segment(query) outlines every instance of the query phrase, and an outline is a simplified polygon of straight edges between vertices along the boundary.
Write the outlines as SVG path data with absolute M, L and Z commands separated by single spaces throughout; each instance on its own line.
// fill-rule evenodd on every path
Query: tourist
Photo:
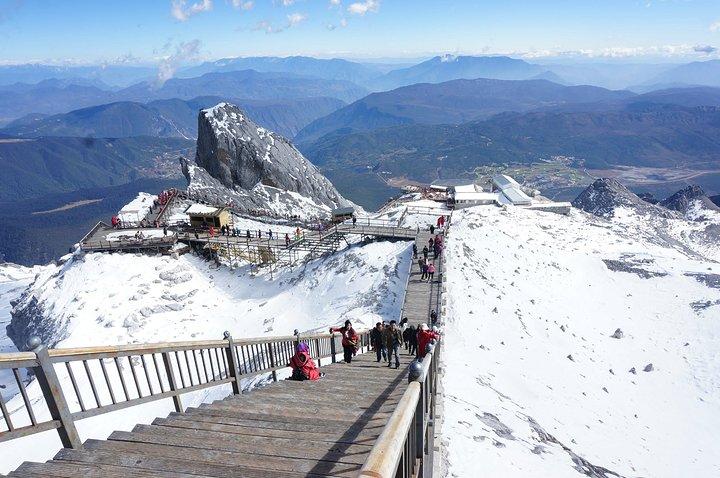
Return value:
M 354 228 L 356 225 L 357 219 L 355 215 L 353 215 L 352 218 L 352 224 Z
M 316 365 L 310 355 L 308 344 L 303 342 L 298 344 L 296 348 L 296 352 L 288 364 L 292 369 L 291 380 L 301 381 L 308 380 L 317 380 L 324 376 L 324 373 L 320 373 Z
M 290 243 L 290 239 L 289 234 L 286 233 L 285 236 L 285 241 L 286 247 L 289 247 Z
M 246 229 L 246 237 L 248 240 L 251 236 L 251 235 L 249 228 L 247 231 Z
M 400 331 L 395 320 L 392 320 L 388 328 L 386 328 L 384 332 L 386 345 L 388 352 L 388 367 L 392 367 L 392 358 L 394 353 L 395 359 L 395 368 L 398 369 L 400 364 L 398 348 L 403 341 L 401 329 Z
M 166 225 L 164 225 L 163 228 L 163 232 L 164 236 L 167 236 L 168 234 L 168 230 Z
M 435 230 L 435 226 L 431 224 L 430 227 L 430 233 L 433 234 L 434 234 Z
M 428 246 L 424 246 L 423 251 L 423 256 L 425 260 L 426 262 L 428 257 L 429 251 Z
M 273 237 L 273 233 L 271 229 L 269 231 L 269 239 L 271 239 L 272 241 Z
M 427 346 L 434 340 L 436 340 L 440 337 L 438 333 L 433 331 L 430 331 L 427 325 L 423 323 L 419 327 L 417 334 L 417 340 L 418 346 L 417 355 L 419 359 L 424 358 L 427 353 Z
M 406 317 L 401 320 L 400 325 L 401 326 L 399 326 L 402 333 L 403 339 L 403 344 L 405 349 L 407 350 L 408 346 L 408 345 L 405 332 L 407 330 L 408 326 L 408 318 Z
M 411 355 L 417 355 L 417 331 L 414 325 L 409 325 L 406 330 L 408 345 L 408 353 Z
M 433 282 L 434 278 L 435 268 L 434 261 L 427 266 L 428 282 Z
M 417 248 L 417 244 L 414 242 L 412 246 L 413 255 L 413 259 L 417 259 L 418 250 Z
M 381 322 L 377 322 L 375 327 L 370 333 L 370 341 L 372 346 L 376 353 L 377 362 L 379 363 L 381 360 L 388 361 L 387 354 L 387 350 L 385 346 L 383 325 Z
M 438 313 L 434 310 L 432 310 L 430 315 L 431 323 L 434 327 L 436 325 L 438 317 L 437 314 Z
M 330 333 L 339 332 L 342 334 L 342 344 L 344 355 L 344 360 L 347 364 L 352 362 L 352 358 L 357 352 L 359 344 L 359 337 L 353 328 L 350 320 L 346 320 L 343 327 L 334 328 L 330 328 Z

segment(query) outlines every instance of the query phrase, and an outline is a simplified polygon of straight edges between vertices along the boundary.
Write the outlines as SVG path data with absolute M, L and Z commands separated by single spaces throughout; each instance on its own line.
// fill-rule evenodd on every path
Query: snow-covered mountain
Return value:
M 255 275 L 248 264 L 232 270 L 226 264 L 219 267 L 194 255 L 168 256 L 94 253 L 67 255 L 61 264 L 49 266 L 42 271 L 23 294 L 13 311 L 13 320 L 8 332 L 21 349 L 30 335 L 41 334 L 45 343 L 57 347 L 69 347 L 202 339 L 221 339 L 224 330 L 231 331 L 234 338 L 287 335 L 298 329 L 301 333 L 323 331 L 350 318 L 358 329 L 370 328 L 376 321 L 396 319 L 402 305 L 403 288 L 407 278 L 409 247 L 407 242 L 377 242 L 350 246 L 337 254 L 276 272 L 273 281 L 265 274 Z M 82 438 L 104 438 L 115 429 L 131 429 L 135 423 L 145 423 L 172 410 L 172 403 L 166 400 L 78 422 Z M 47 460 L 61 447 L 53 431 L 0 444 L 0 473 L 14 469 L 24 460 Z M 208 400 L 222 397 L 228 391 L 212 389 L 183 398 L 187 406 L 195 406 Z M 41 395 L 36 382 L 27 387 L 32 401 Z M 20 395 L 8 402 L 9 410 L 21 409 Z M 47 417 L 47 410 L 35 409 L 39 420 Z M 20 413 L 14 420 L 18 427 L 27 418 Z M 61 369 L 60 378 L 69 382 L 69 378 Z M 74 401 L 69 407 L 76 409 L 79 405 Z
M 329 180 L 325 177 L 286 139 L 257 125 L 237 106 L 221 102 L 218 106 L 200 111 L 198 122 L 198 134 L 195 165 L 183 160 L 183 170 L 189 182 L 188 190 L 209 197 L 224 198 L 238 209 L 249 211 L 262 210 L 281 215 L 289 210 L 303 217 L 327 217 L 332 208 L 354 205 L 338 192 Z
M 442 430 L 448 476 L 476 477 L 481 466 L 483 476 L 510 477 L 709 477 L 720 476 L 720 447 L 717 435 L 720 424 L 720 242 L 699 240 L 709 223 L 698 223 L 639 203 L 606 180 L 585 192 L 581 203 L 604 217 L 573 210 L 569 216 L 557 216 L 510 207 L 498 208 L 478 207 L 455 212 L 447 245 L 447 303 L 443 376 L 445 413 Z

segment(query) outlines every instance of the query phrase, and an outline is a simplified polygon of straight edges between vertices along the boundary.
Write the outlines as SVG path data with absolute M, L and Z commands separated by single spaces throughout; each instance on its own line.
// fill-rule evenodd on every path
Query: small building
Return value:
M 355 209 L 352 207 L 342 207 L 331 210 L 331 219 L 333 223 L 341 223 L 349 219 L 352 219 L 355 213 Z
M 439 179 L 434 181 L 428 186 L 432 190 L 444 192 L 449 191 L 454 187 L 468 184 L 469 179 Z
M 223 226 L 230 226 L 232 223 L 232 216 L 229 210 L 223 207 L 217 207 L 196 203 L 188 207 L 185 211 L 189 218 L 191 227 L 202 228 L 211 227 L 219 228 Z
M 458 209 L 480 205 L 490 205 L 497 204 L 498 200 L 498 194 L 489 192 L 477 191 L 468 191 L 466 192 L 455 192 L 452 198 L 453 204 L 456 209 Z
M 500 196 L 499 198 L 501 203 L 507 204 L 511 204 L 516 206 L 532 204 L 532 200 L 523 190 L 522 186 L 512 178 L 506 175 L 500 174 L 492 176 L 492 184 L 493 190 L 498 192 Z

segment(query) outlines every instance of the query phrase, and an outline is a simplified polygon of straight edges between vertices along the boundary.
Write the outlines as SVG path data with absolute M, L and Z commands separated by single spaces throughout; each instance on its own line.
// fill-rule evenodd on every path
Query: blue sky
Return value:
M 286 55 L 300 54 L 327 57 L 366 58 L 418 58 L 440 53 L 477 54 L 511 54 L 521 57 L 564 56 L 600 58 L 663 59 L 669 60 L 719 58 L 716 47 L 720 47 L 720 0 L 371 0 L 71 0 L 0 0 L 0 63 L 20 63 L 29 61 L 82 62 L 156 62 L 169 55 L 178 55 L 187 60 L 202 60 L 233 56 Z

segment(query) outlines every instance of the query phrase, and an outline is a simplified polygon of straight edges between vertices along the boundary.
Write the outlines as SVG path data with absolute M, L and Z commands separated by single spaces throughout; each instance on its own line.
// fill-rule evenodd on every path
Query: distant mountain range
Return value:
M 19 84 L 0 86 L 0 125 L 30 114 L 56 114 L 87 107 L 122 101 L 130 101 L 143 103 L 161 99 L 177 99 L 188 100 L 201 96 L 214 96 L 244 100 L 265 101 L 298 100 L 312 98 L 335 98 L 347 103 L 365 96 L 368 91 L 352 83 L 346 81 L 312 78 L 286 73 L 262 73 L 250 70 L 222 73 L 209 73 L 199 77 L 184 79 L 171 79 L 158 88 L 154 82 L 144 82 L 119 90 L 103 90 L 96 86 L 59 83 L 53 80 L 33 85 Z
M 661 73 L 644 83 L 643 86 L 663 85 L 667 86 L 690 85 L 698 85 L 720 87 L 720 60 L 710 60 L 706 61 L 700 61 L 679 65 Z
M 301 148 L 307 157 L 320 166 L 334 169 L 387 171 L 394 175 L 430 182 L 439 177 L 474 177 L 474 168 L 483 165 L 510 163 L 533 163 L 556 155 L 573 156 L 585 160 L 586 167 L 601 168 L 623 165 L 658 167 L 717 167 L 717 159 L 720 155 L 720 107 L 686 107 L 674 105 L 640 103 L 630 105 L 618 110 L 595 112 L 554 112 L 504 113 L 483 121 L 477 121 L 456 125 L 411 125 L 380 129 L 365 133 L 331 134 Z
M 314 141 L 327 134 L 335 132 L 347 133 L 369 131 L 375 129 L 406 124 L 458 124 L 474 120 L 483 119 L 502 112 L 523 112 L 541 108 L 549 108 L 563 105 L 584 103 L 605 104 L 621 101 L 636 95 L 627 91 L 614 91 L 588 86 L 564 86 L 545 80 L 509 80 L 476 79 L 472 80 L 454 80 L 437 84 L 424 83 L 400 88 L 387 92 L 372 94 L 311 123 L 298 134 L 295 141 L 302 142 Z
M 31 115 L 16 120 L 0 130 L 5 135 L 22 137 L 63 136 L 106 138 L 118 138 L 140 136 L 169 137 L 179 137 L 193 140 L 197 137 L 198 111 L 213 106 L 223 101 L 235 101 L 263 126 L 291 138 L 302 128 L 317 118 L 325 116 L 343 106 L 343 102 L 334 98 L 313 98 L 293 100 L 239 100 L 214 96 L 207 96 L 186 100 L 174 99 L 158 100 L 147 103 L 119 102 L 90 107 L 56 115 Z
M 436 57 L 411 67 L 392 71 L 375 81 L 375 90 L 386 90 L 408 85 L 420 83 L 439 83 L 457 79 L 475 79 L 480 78 L 514 80 L 521 80 L 534 78 L 548 73 L 548 69 L 538 65 L 531 64 L 523 60 L 515 59 L 503 56 L 461 56 L 445 55 Z
M 26 83 L 33 84 L 49 79 L 72 80 L 76 85 L 80 79 L 95 80 L 116 87 L 123 87 L 155 77 L 157 73 L 157 67 L 151 66 L 115 65 L 111 64 L 87 66 L 67 66 L 32 64 L 8 65 L 0 65 L 0 85 L 9 85 L 17 83 Z
M 353 62 L 341 59 L 322 59 L 300 56 L 292 56 L 290 57 L 252 57 L 226 58 L 181 70 L 177 73 L 176 78 L 190 78 L 216 72 L 226 72 L 246 70 L 254 70 L 260 72 L 266 72 L 287 73 L 325 79 L 348 81 L 365 87 L 373 80 L 383 74 L 382 69 L 370 65 Z
M 191 154 L 194 150 L 194 141 L 175 138 L 151 138 L 145 137 L 114 139 L 68 138 L 9 139 L 0 137 L 0 165 L 2 169 L 0 176 L 0 201 L 15 201 L 81 189 L 119 185 L 142 178 L 179 176 L 180 170 L 177 161 L 178 156 Z

